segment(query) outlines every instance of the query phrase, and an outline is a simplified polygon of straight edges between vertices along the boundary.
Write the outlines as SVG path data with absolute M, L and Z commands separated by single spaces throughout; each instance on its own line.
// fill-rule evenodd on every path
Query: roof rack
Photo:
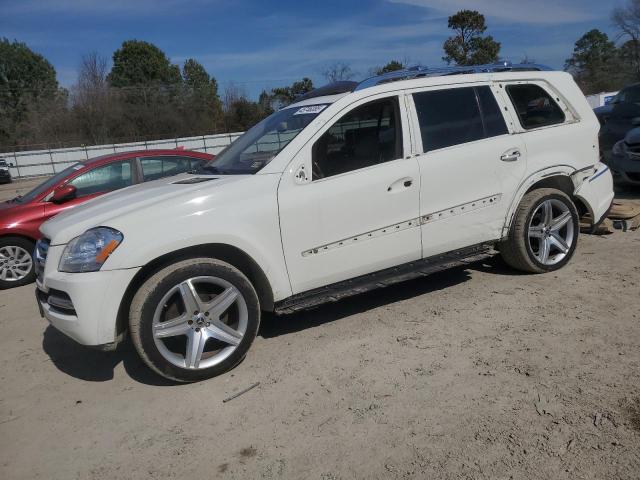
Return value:
M 295 103 L 308 99 L 323 96 L 333 95 L 350 92 L 353 92 L 355 88 L 360 84 L 354 81 L 336 81 L 314 89 L 295 98 Z
M 512 64 L 509 60 L 497 63 L 481 65 L 462 66 L 452 67 L 429 68 L 422 66 L 413 66 L 403 70 L 394 71 L 368 78 L 358 84 L 354 91 L 356 91 L 386 83 L 423 77 L 455 75 L 513 71 L 549 71 L 554 70 L 549 67 L 544 65 L 529 63 Z

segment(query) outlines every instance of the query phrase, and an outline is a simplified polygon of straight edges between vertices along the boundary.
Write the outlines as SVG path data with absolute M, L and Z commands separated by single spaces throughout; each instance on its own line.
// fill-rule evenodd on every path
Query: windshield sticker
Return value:
M 295 115 L 312 114 L 317 114 L 327 107 L 327 105 L 314 105 L 312 106 L 308 106 L 299 108 L 294 114 Z

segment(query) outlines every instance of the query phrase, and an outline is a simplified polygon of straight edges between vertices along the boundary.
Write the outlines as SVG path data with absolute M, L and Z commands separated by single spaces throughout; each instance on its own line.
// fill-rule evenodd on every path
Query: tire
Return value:
M 130 309 L 129 324 L 132 341 L 140 357 L 153 371 L 170 380 L 180 382 L 193 382 L 214 377 L 230 370 L 242 361 L 256 336 L 260 321 L 260 304 L 255 289 L 245 275 L 230 264 L 210 258 L 195 258 L 177 262 L 162 269 L 145 281 L 133 298 Z
M 33 253 L 35 246 L 34 242 L 22 237 L 14 237 L 9 236 L 0 238 L 0 289 L 6 289 L 25 285 L 33 282 L 36 276 L 35 271 Z
M 527 193 L 523 198 L 516 212 L 507 239 L 500 243 L 500 251 L 505 262 L 515 269 L 531 273 L 542 273 L 556 270 L 562 268 L 572 257 L 576 248 L 579 230 L 579 217 L 578 212 L 572 200 L 562 191 L 550 188 L 541 188 Z M 546 216 L 548 205 L 551 205 L 551 221 Z M 562 222 L 566 222 L 562 227 L 557 228 Z

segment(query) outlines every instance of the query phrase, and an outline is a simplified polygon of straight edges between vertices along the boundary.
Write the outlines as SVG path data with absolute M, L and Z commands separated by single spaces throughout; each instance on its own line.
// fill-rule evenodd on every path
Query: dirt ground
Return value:
M 389 479 L 394 478 L 482 479 L 640 479 L 640 232 L 618 232 L 605 237 L 581 235 L 575 259 L 559 272 L 543 275 L 521 275 L 507 268 L 498 258 L 370 293 L 295 315 L 264 318 L 258 338 L 245 361 L 227 375 L 193 385 L 170 385 L 149 372 L 128 344 L 115 353 L 101 353 L 78 346 L 50 327 L 38 315 L 31 286 L 0 292 L 0 447 L 0 479 L 239 478 Z M 258 382 L 259 386 L 225 404 L 223 399 Z

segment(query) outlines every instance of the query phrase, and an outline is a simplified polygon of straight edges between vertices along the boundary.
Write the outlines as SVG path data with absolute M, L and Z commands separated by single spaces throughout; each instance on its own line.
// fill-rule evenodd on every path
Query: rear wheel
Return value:
M 5 289 L 25 285 L 35 280 L 35 275 L 34 262 L 32 256 L 34 248 L 34 243 L 27 239 L 20 237 L 4 237 L 0 239 L 0 289 Z
M 204 258 L 196 258 L 178 262 L 165 268 L 147 280 L 135 295 L 130 310 L 130 330 L 133 343 L 144 362 L 157 373 L 169 379 L 182 382 L 192 382 L 212 377 L 230 370 L 244 358 L 257 333 L 260 320 L 259 298 L 249 280 L 236 268 L 222 261 Z
M 559 269 L 567 263 L 575 252 L 579 230 L 579 218 L 577 210 L 571 199 L 564 192 L 554 189 L 544 188 L 528 192 L 522 200 L 516 213 L 508 238 L 501 243 L 500 250 L 503 258 L 511 266 L 519 270 L 534 273 L 540 273 Z

